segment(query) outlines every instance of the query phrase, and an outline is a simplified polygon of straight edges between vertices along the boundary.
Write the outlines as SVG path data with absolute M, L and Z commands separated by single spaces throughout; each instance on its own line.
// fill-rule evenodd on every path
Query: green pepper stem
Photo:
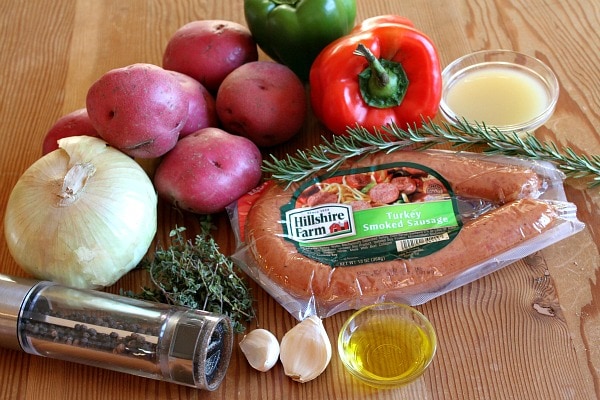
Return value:
M 361 43 L 359 43 L 356 50 L 352 53 L 355 55 L 361 56 L 367 59 L 369 65 L 375 74 L 373 75 L 376 79 L 377 83 L 380 87 L 384 87 L 389 84 L 390 78 L 388 73 L 381 63 L 366 46 Z
M 278 5 L 289 5 L 294 6 L 300 1 L 298 0 L 270 0 L 274 3 Z

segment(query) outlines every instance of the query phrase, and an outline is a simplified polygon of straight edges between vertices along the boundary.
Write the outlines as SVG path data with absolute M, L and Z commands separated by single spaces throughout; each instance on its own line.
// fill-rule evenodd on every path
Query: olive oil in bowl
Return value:
M 369 385 L 380 388 L 395 387 L 413 381 L 423 373 L 430 363 L 435 353 L 436 347 L 436 338 L 433 328 L 427 319 L 415 309 L 406 305 L 390 303 L 384 303 L 364 308 L 357 312 L 345 323 L 339 336 L 338 347 L 341 360 L 349 372 Z

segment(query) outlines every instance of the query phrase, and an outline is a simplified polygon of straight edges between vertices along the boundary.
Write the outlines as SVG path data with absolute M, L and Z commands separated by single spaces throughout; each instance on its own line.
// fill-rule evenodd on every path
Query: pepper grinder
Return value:
M 228 317 L 182 307 L 139 300 L 98 291 L 72 288 L 51 282 L 18 278 L 0 274 L 0 346 L 24 351 L 32 354 L 84 364 L 212 391 L 219 386 L 225 375 L 231 356 L 233 344 L 233 333 L 231 321 Z

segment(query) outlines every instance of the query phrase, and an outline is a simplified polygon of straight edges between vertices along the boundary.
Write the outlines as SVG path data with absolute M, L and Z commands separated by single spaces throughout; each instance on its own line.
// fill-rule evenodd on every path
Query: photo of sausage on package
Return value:
M 242 198 L 228 209 L 238 244 L 232 260 L 298 320 L 310 315 L 326 317 L 339 312 L 385 301 L 392 301 L 418 305 L 475 280 L 582 230 L 584 226 L 576 216 L 576 206 L 566 200 L 563 185 L 564 175 L 549 163 L 510 157 L 440 150 L 382 152 L 357 160 L 348 161 L 336 170 L 289 186 L 270 180 Z

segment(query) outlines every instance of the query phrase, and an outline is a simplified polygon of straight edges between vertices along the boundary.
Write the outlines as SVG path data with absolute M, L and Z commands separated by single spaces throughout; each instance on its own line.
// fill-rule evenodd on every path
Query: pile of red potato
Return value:
M 256 186 L 261 178 L 261 148 L 277 145 L 288 140 L 301 130 L 307 111 L 304 83 L 287 67 L 275 62 L 258 60 L 258 47 L 246 27 L 231 21 L 219 20 L 199 20 L 187 24 L 178 29 L 170 39 L 163 54 L 162 66 L 140 63 L 108 71 L 92 84 L 86 96 L 86 107 L 63 116 L 47 132 L 43 145 L 43 154 L 57 149 L 57 139 L 69 136 L 85 135 L 101 137 L 109 145 L 137 159 L 160 159 L 152 181 L 159 195 L 181 209 L 200 214 L 216 213 Z

